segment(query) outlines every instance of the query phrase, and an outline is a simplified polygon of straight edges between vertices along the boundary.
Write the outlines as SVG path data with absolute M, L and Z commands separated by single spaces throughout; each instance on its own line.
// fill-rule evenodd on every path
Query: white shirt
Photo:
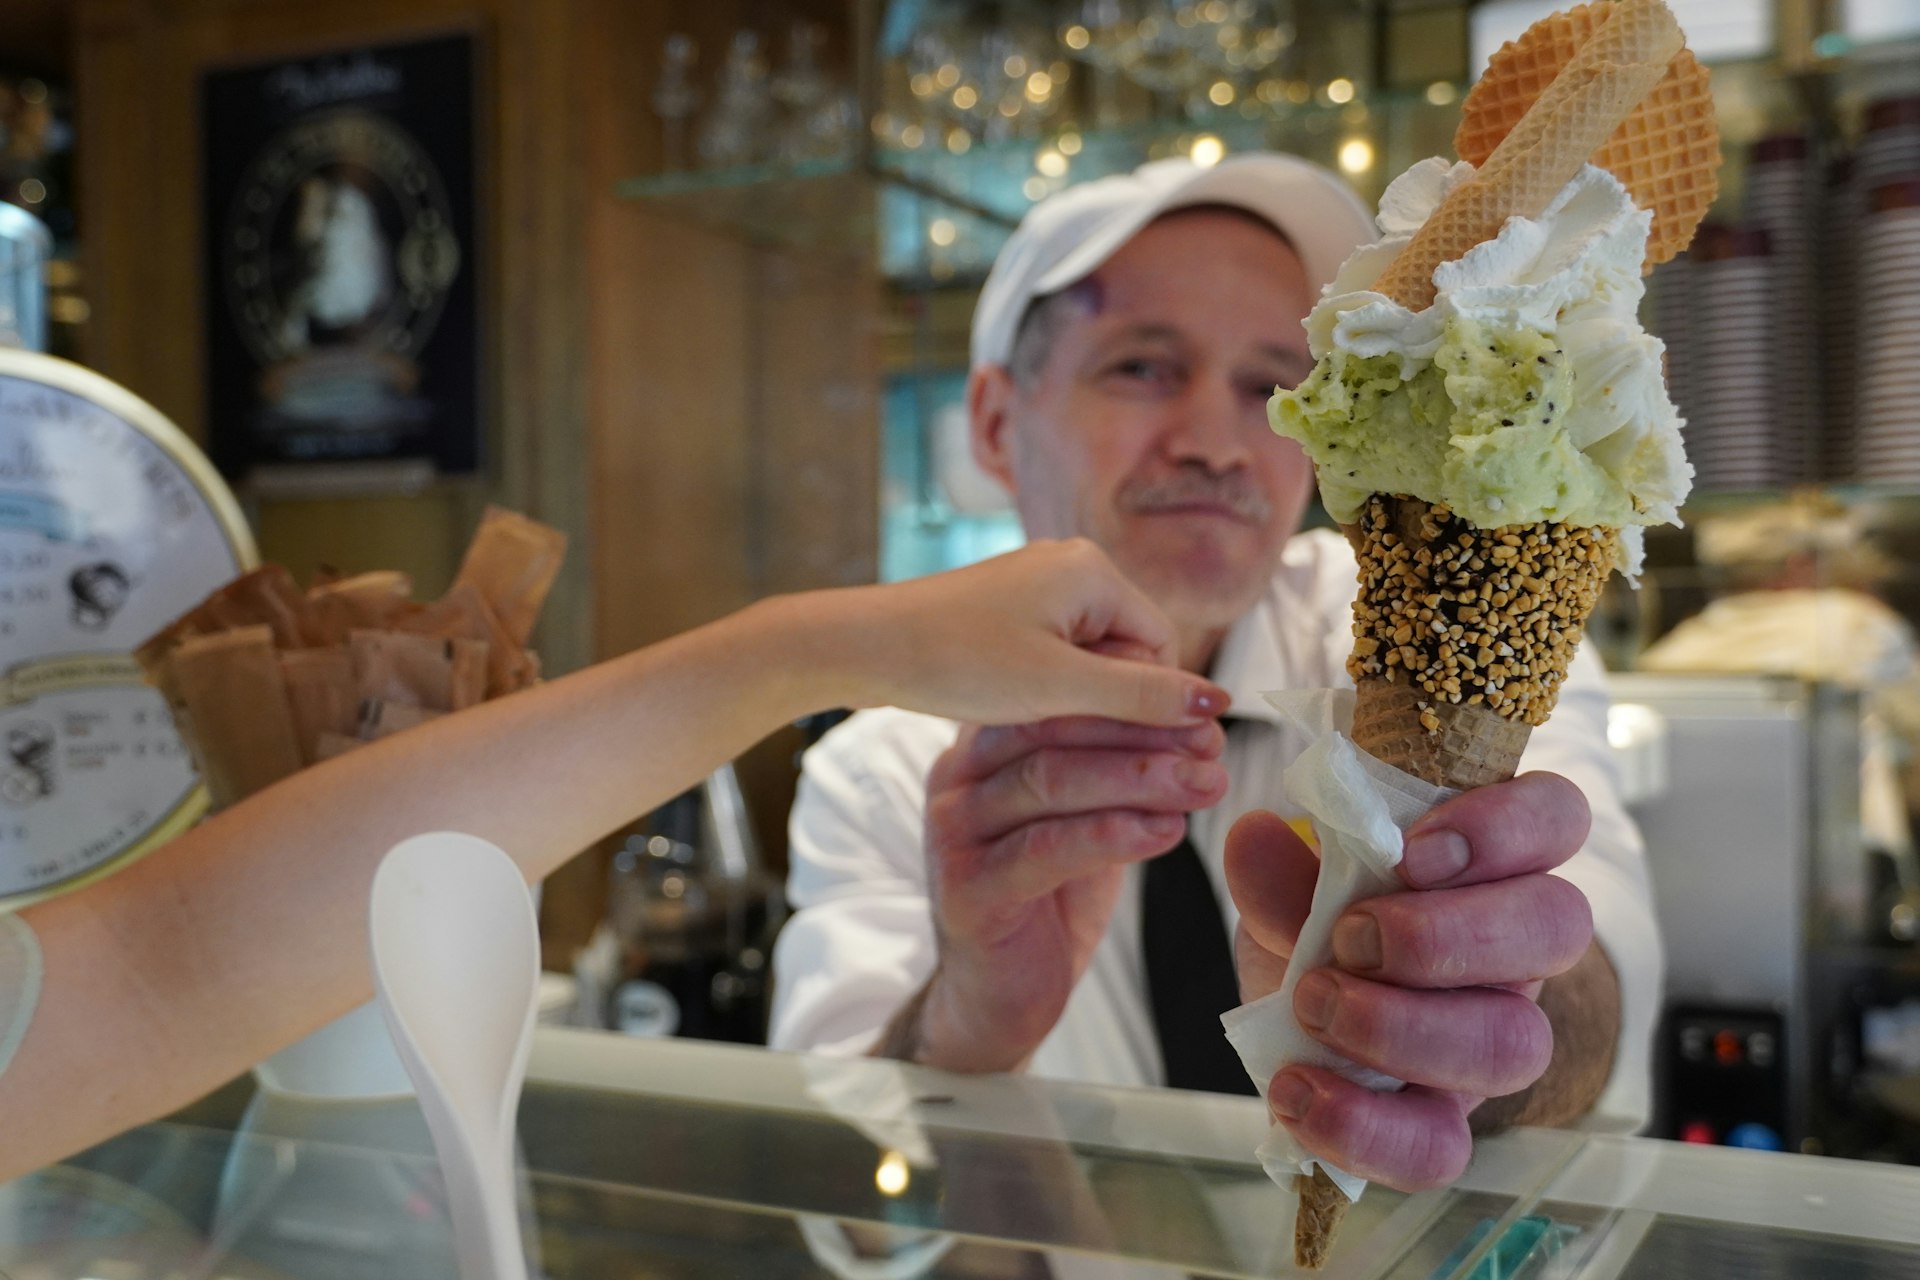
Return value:
M 866 1052 L 895 1010 L 924 983 L 936 961 L 921 827 L 928 770 L 959 733 L 955 722 L 891 709 L 858 713 L 808 751 L 791 820 L 789 898 L 795 912 L 777 940 L 770 1040 L 776 1048 L 847 1054 Z M 1280 788 L 1281 774 L 1305 744 L 1269 710 L 1260 694 L 1278 689 L 1351 686 L 1345 672 L 1357 567 L 1344 538 L 1322 530 L 1292 537 L 1268 593 L 1226 634 L 1211 676 L 1233 695 L 1224 760 L 1230 784 L 1222 803 L 1192 816 L 1189 834 L 1212 879 L 1229 935 L 1238 921 L 1222 871 L 1225 834 L 1240 814 L 1258 807 L 1300 817 Z M 1587 845 L 1558 871 L 1586 894 L 1599 938 L 1622 987 L 1622 1029 L 1613 1074 L 1595 1112 L 1639 1127 L 1650 1114 L 1650 1045 L 1660 1001 L 1663 961 L 1642 841 L 1621 803 L 1606 731 L 1608 700 L 1601 663 L 1584 647 L 1575 661 L 1550 722 L 1533 732 L 1521 767 L 1561 773 L 1581 787 L 1593 810 Z M 1110 925 L 1056 1027 L 1034 1054 L 1030 1070 L 1042 1076 L 1123 1086 L 1163 1084 L 1140 944 L 1140 867 L 1133 866 Z

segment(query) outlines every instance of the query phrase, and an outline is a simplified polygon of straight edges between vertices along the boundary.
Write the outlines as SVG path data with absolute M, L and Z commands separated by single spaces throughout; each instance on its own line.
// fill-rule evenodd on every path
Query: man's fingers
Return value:
M 1456 889 L 1386 894 L 1354 904 L 1335 923 L 1332 939 L 1335 963 L 1350 973 L 1411 988 L 1453 988 L 1484 985 L 1516 985 L 1563 974 L 1584 956 L 1593 934 L 1591 907 L 1577 886 L 1552 874 L 1536 874 Z
M 1418 1085 L 1393 1093 L 1375 1093 L 1327 1071 L 1307 1066 L 1291 1066 L 1279 1072 L 1268 1086 L 1269 1111 L 1309 1150 L 1351 1173 L 1409 1192 L 1447 1185 L 1465 1171 L 1473 1146 L 1466 1115 L 1471 1099 Z
M 1401 876 L 1413 888 L 1436 888 L 1488 882 L 1526 873 L 1551 870 L 1573 856 L 1585 841 L 1591 820 L 1586 798 L 1572 782 L 1557 775 L 1537 771 L 1502 783 L 1469 791 L 1436 807 L 1407 832 Z
M 1546 1014 L 1525 995 L 1489 986 L 1442 992 L 1418 992 L 1363 979 L 1328 967 L 1305 974 L 1294 991 L 1294 1011 L 1302 1026 L 1319 1041 L 1356 1062 L 1416 1084 L 1483 1097 L 1508 1095 L 1530 1086 L 1545 1072 L 1552 1058 L 1553 1034 Z
M 1229 780 L 1220 762 L 1166 751 L 1152 753 L 1109 749 L 1050 748 L 1023 755 L 963 793 L 950 793 L 964 812 L 953 815 L 967 826 L 970 839 L 993 841 L 1035 820 L 1121 809 L 1184 814 L 1213 805 L 1224 796 Z
M 986 856 L 995 867 L 993 896 L 1000 901 L 1029 901 L 1054 891 L 1071 880 L 1125 863 L 1140 861 L 1168 851 L 1180 842 L 1186 827 L 1184 816 L 1140 811 L 1108 810 L 1093 814 L 1042 820 L 1027 824 L 994 844 Z
M 1234 961 L 1241 1003 L 1249 1003 L 1273 992 L 1283 984 L 1290 959 L 1291 947 L 1284 951 L 1275 951 L 1254 940 L 1242 918 L 1241 924 L 1236 928 L 1233 940 Z
M 964 730 L 946 762 L 954 780 L 976 780 L 987 777 L 1024 755 L 1046 748 L 1109 748 L 1142 752 L 1173 751 L 1204 759 L 1218 758 L 1224 750 L 1225 736 L 1222 727 L 1213 720 L 1183 727 L 1145 726 L 1102 717 L 1075 716 L 1046 719 L 1020 725 L 971 728 Z
M 1230 894 L 1238 910 L 1248 940 L 1258 948 L 1283 958 L 1291 954 L 1299 929 L 1307 917 L 1318 872 L 1318 858 L 1282 817 L 1268 811 L 1254 810 L 1238 819 L 1228 833 L 1225 849 L 1225 872 Z M 1243 993 L 1248 1000 L 1265 991 L 1251 992 L 1253 974 L 1242 972 Z

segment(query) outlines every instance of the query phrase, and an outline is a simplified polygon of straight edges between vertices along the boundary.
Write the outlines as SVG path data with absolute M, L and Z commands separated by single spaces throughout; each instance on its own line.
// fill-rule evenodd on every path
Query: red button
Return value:
M 1716 1060 L 1721 1066 L 1732 1066 L 1740 1064 L 1743 1057 L 1743 1048 L 1740 1036 L 1732 1031 L 1721 1031 L 1714 1036 L 1714 1052 Z
M 1707 1145 L 1716 1145 L 1716 1135 L 1712 1126 L 1704 1121 L 1692 1121 L 1683 1126 L 1680 1136 L 1682 1142 Z

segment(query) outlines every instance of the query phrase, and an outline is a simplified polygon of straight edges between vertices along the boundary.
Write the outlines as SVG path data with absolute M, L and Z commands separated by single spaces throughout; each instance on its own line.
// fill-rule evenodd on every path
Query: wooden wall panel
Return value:
M 328 546 L 335 530 L 369 556 L 416 567 L 423 591 L 443 586 L 484 503 L 498 500 L 566 528 L 578 548 L 559 581 L 538 642 L 551 670 L 569 670 L 590 659 L 589 509 L 585 492 L 585 359 L 581 341 L 584 246 L 578 233 L 586 177 L 579 163 L 579 133 L 567 95 L 575 54 L 573 0 L 251 0 L 82 0 L 76 19 L 77 158 L 81 168 L 81 230 L 93 310 L 87 349 L 88 362 L 154 402 L 194 437 L 204 439 L 204 308 L 208 268 L 202 248 L 198 79 L 208 67 L 451 30 L 473 30 L 480 38 L 480 193 L 483 234 L 483 403 L 488 407 L 485 471 L 478 478 L 447 480 L 409 499 L 248 500 L 266 554 L 304 574 L 316 561 L 343 559 Z
M 618 180 L 660 168 L 660 134 L 646 101 L 667 32 L 693 34 L 710 81 L 736 28 L 749 21 L 783 42 L 787 19 L 803 13 L 826 23 L 844 60 L 846 0 L 778 4 L 741 0 L 80 0 L 74 18 L 82 231 L 93 313 L 87 358 L 204 439 L 198 77 L 202 68 L 458 27 L 484 35 L 483 224 L 487 242 L 486 398 L 493 407 L 486 474 L 405 499 L 257 502 L 251 509 L 266 553 L 303 573 L 323 558 L 351 569 L 382 563 L 410 569 L 427 592 L 444 582 L 483 501 L 503 501 L 567 529 L 574 546 L 537 640 L 552 674 L 700 625 L 770 592 L 870 579 L 876 557 L 878 433 L 872 382 L 879 293 L 871 271 L 774 254 L 615 195 Z M 606 847 L 549 882 L 543 910 L 550 964 L 563 965 L 601 913 Z M 761 833 L 780 862 L 796 741 L 790 733 L 750 756 L 741 767 Z
M 878 569 L 879 393 L 882 310 L 878 281 L 869 260 L 829 260 L 788 252 L 763 252 L 757 256 L 757 346 L 763 375 L 754 415 L 754 454 L 758 461 L 755 508 L 760 524 L 759 570 L 763 592 L 780 592 L 874 581 Z

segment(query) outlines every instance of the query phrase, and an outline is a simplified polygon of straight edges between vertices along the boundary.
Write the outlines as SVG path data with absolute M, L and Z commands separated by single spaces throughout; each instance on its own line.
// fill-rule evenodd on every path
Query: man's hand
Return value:
M 1218 803 L 1225 791 L 1224 734 L 1216 721 L 1181 729 L 1154 728 L 1092 718 L 1066 718 L 1013 727 L 968 727 L 929 772 L 926 841 L 939 960 L 929 983 L 894 1019 L 873 1052 L 957 1070 L 1004 1071 L 1022 1066 L 1056 1023 L 1107 927 L 1124 881 L 1123 867 L 1170 850 L 1183 835 L 1186 813 Z
M 1591 911 L 1577 887 L 1549 873 L 1579 850 L 1590 824 L 1586 800 L 1572 783 L 1553 774 L 1536 773 L 1462 795 L 1438 807 L 1410 830 L 1399 872 L 1408 889 L 1354 904 L 1335 925 L 1333 965 L 1304 976 L 1296 989 L 1294 1012 L 1307 1032 L 1347 1058 L 1407 1081 L 1401 1092 L 1377 1095 L 1322 1069 L 1293 1065 L 1276 1073 L 1268 1092 L 1270 1110 L 1305 1146 L 1351 1172 L 1407 1190 L 1445 1184 L 1463 1171 L 1471 1151 L 1470 1113 L 1484 1100 L 1527 1091 L 1556 1094 L 1537 1108 L 1502 1104 L 1503 1120 L 1563 1121 L 1586 1111 L 1604 1084 L 1619 1016 L 1617 983 L 1592 939 Z M 1225 869 L 1242 920 L 1235 945 L 1244 999 L 1253 1000 L 1278 988 L 1309 905 L 1318 865 L 1312 852 L 1275 814 L 1250 813 L 1229 834 Z M 1567 983 L 1581 994 L 1573 1009 L 1542 1010 Z M 1555 1025 L 1579 1029 L 1564 1036 L 1556 1054 Z

